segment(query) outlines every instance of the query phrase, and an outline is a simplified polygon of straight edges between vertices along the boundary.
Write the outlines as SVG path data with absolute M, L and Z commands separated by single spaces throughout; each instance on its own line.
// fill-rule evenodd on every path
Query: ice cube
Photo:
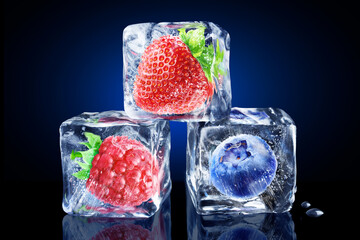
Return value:
M 127 219 L 100 217 L 87 217 L 66 215 L 63 219 L 62 225 L 63 231 L 63 240 L 102 239 L 154 239 L 165 240 L 171 238 L 171 220 L 170 197 L 167 197 L 159 211 L 155 213 L 152 217 L 144 219 Z
M 219 212 L 236 212 L 249 213 L 282 212 L 287 211 L 291 208 L 296 190 L 296 159 L 295 155 L 296 145 L 296 127 L 290 116 L 280 109 L 266 108 L 232 108 L 230 118 L 215 122 L 188 122 L 187 157 L 186 179 L 191 198 L 199 214 L 207 214 Z
M 219 26 L 211 22 L 163 22 L 161 23 L 144 23 L 127 26 L 123 31 L 124 95 L 124 101 L 125 111 L 130 117 L 138 119 L 161 118 L 174 120 L 187 121 L 191 120 L 196 121 L 218 120 L 229 115 L 231 107 L 231 92 L 229 66 L 230 42 L 230 35 Z
M 189 196 L 187 198 L 187 226 L 188 239 L 200 239 L 204 240 L 217 239 L 258 239 L 256 240 L 265 239 L 296 239 L 295 225 L 289 212 L 275 214 L 271 213 L 250 214 L 246 215 L 240 214 L 224 214 L 198 215 L 194 206 Z
M 63 208 L 65 212 L 76 215 L 87 216 L 134 217 L 150 217 L 158 210 L 163 200 L 170 192 L 171 184 L 169 168 L 170 134 L 169 122 L 162 120 L 149 121 L 131 119 L 122 111 L 108 111 L 99 113 L 84 113 L 62 123 L 60 127 L 60 143 L 62 162 L 64 192 L 63 201 Z

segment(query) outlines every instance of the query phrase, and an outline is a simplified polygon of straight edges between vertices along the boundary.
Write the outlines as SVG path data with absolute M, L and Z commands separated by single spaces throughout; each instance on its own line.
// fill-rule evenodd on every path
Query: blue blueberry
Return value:
M 242 134 L 237 136 L 228 138 L 219 145 L 217 147 L 212 154 L 210 161 L 210 172 L 212 184 L 223 194 L 233 197 L 245 199 L 255 197 L 265 191 L 275 177 L 277 162 L 274 154 L 269 145 L 262 139 L 256 136 L 246 134 Z

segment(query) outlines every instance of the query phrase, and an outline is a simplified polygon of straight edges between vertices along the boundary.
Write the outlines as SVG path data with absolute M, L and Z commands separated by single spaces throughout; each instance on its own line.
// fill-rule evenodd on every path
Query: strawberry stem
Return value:
M 205 44 L 205 26 L 197 26 L 196 29 L 186 31 L 186 28 L 178 29 L 180 38 L 189 48 L 193 56 L 197 59 L 201 66 L 208 80 L 216 91 L 216 86 L 213 77 L 214 76 L 218 78 L 225 75 L 227 73 L 221 69 L 221 64 L 223 60 L 224 55 L 224 51 L 220 51 L 219 41 L 217 38 L 216 45 L 216 50 L 214 54 L 214 48 L 212 43 L 207 46 Z

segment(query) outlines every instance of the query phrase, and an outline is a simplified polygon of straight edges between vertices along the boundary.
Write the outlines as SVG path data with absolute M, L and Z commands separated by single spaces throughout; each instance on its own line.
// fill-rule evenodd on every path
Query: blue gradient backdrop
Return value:
M 358 104 L 358 88 L 355 84 L 359 77 L 359 39 L 355 34 L 358 24 L 357 14 L 352 6 L 328 3 L 327 5 L 290 3 L 282 4 L 259 3 L 234 5 L 232 1 L 182 1 L 178 3 L 166 1 L 60 2 L 39 3 L 32 1 L 4 1 L 4 106 L 3 129 L 4 133 L 3 176 L 5 180 L 61 180 L 61 171 L 58 128 L 62 121 L 85 111 L 123 110 L 122 65 L 122 31 L 127 25 L 142 22 L 178 21 L 185 20 L 202 20 L 215 22 L 228 31 L 231 37 L 230 67 L 232 83 L 233 106 L 246 107 L 279 107 L 288 112 L 296 122 L 298 129 L 298 180 L 303 181 L 331 181 L 355 179 L 359 164 L 354 154 L 357 144 L 349 140 L 356 137 L 359 129 L 354 112 Z M 173 180 L 184 180 L 185 170 L 186 123 L 171 122 L 172 147 L 171 152 L 171 168 Z

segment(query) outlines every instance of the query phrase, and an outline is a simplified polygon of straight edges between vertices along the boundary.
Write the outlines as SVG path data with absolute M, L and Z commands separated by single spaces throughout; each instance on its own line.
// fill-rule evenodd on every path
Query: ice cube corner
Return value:
M 134 120 L 130 118 L 122 111 L 109 111 L 98 113 L 85 113 L 67 120 L 60 125 L 60 143 L 63 177 L 63 208 L 66 213 L 74 215 L 89 216 L 130 217 L 151 217 L 159 208 L 164 198 L 169 194 L 171 187 L 169 165 L 170 143 L 170 130 L 168 121 L 158 120 L 154 121 Z

